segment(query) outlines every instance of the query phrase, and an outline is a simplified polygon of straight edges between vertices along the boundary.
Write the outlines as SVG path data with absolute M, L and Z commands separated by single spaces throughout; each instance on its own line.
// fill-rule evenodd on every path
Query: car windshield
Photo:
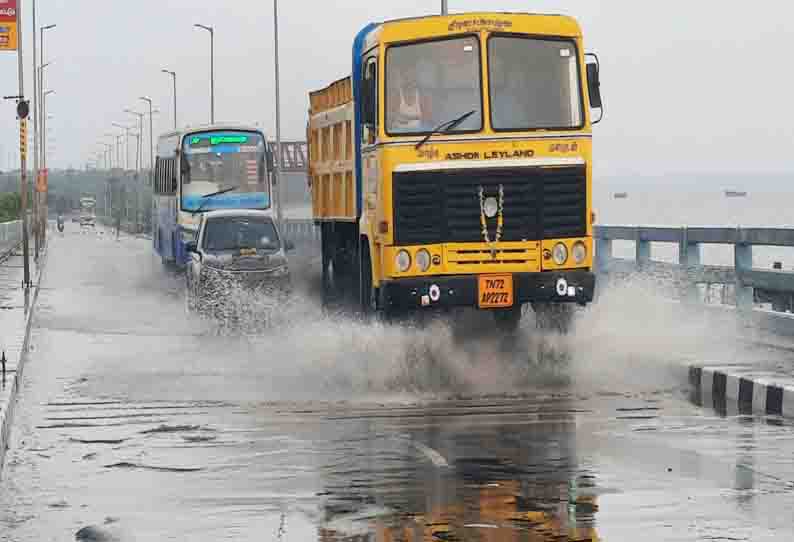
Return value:
M 572 41 L 555 39 L 551 40 L 517 37 L 496 36 L 488 41 L 491 118 L 493 128 L 497 130 L 560 129 L 580 127 L 583 119 L 576 47 Z
M 245 249 L 278 250 L 280 246 L 279 238 L 274 223 L 270 218 L 239 216 L 237 217 L 221 217 L 209 219 L 205 227 L 204 240 L 204 249 L 209 252 L 216 252 L 233 251 Z
M 390 46 L 386 56 L 386 131 L 390 134 L 412 134 L 427 133 L 442 123 L 458 117 L 465 112 L 475 110 L 474 114 L 449 131 L 469 131 L 482 129 L 482 110 L 479 43 L 475 36 L 403 45 Z
M 182 196 L 182 210 L 189 211 L 236 208 L 265 209 L 270 205 L 267 179 L 265 143 L 263 136 L 259 133 L 238 131 L 213 131 L 190 134 L 183 139 L 183 158 L 181 162 Z M 202 196 L 230 189 L 223 194 L 206 198 Z

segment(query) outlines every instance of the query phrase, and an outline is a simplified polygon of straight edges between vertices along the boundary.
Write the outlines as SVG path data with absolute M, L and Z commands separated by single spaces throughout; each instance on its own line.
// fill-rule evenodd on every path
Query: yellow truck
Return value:
M 540 320 L 565 324 L 572 306 L 590 303 L 594 296 L 591 125 L 600 120 L 602 109 L 597 56 L 585 54 L 580 27 L 573 17 L 516 13 L 467 13 L 390 21 L 366 26 L 353 40 L 352 74 L 310 94 L 308 134 L 310 152 L 309 173 L 314 221 L 321 227 L 323 284 L 328 291 L 343 283 L 353 284 L 363 312 L 415 311 L 446 307 L 471 307 L 491 311 L 498 325 L 511 331 L 519 324 L 524 304 L 532 304 Z

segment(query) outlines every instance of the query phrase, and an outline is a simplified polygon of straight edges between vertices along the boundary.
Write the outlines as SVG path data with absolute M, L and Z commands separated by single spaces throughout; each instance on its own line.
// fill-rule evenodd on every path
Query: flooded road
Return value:
M 162 269 L 147 240 L 87 233 L 68 223 L 66 234 L 52 238 L 10 451 L 0 485 L 0 540 L 104 540 L 483 541 L 634 540 L 785 540 L 794 535 L 794 426 L 778 418 L 722 415 L 691 403 L 679 357 L 684 350 L 702 351 L 702 329 L 675 338 L 651 332 L 660 311 L 633 314 L 619 304 L 611 322 L 642 321 L 627 339 L 599 333 L 606 315 L 593 312 L 586 329 L 569 340 L 536 337 L 531 331 L 508 348 L 482 330 L 476 319 L 455 330 L 437 321 L 415 328 L 361 323 L 341 315 L 323 315 L 310 274 L 299 271 L 306 258 L 293 265 L 304 278 L 298 297 L 288 306 L 271 306 L 267 300 L 239 300 L 274 322 L 270 330 L 242 333 L 186 314 L 182 276 Z M 718 339 L 709 356 L 750 355 Z

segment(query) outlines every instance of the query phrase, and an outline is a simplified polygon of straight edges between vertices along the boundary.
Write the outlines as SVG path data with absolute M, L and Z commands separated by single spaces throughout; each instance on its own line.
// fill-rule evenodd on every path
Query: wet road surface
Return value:
M 185 314 L 182 277 L 162 269 L 145 240 L 84 232 L 69 224 L 64 235 L 53 234 L 7 466 L 0 482 L 0 540 L 292 540 L 296 541 L 523 540 L 786 540 L 794 533 L 794 426 L 778 418 L 722 415 L 691 403 L 678 357 L 695 354 L 737 358 L 751 354 L 720 339 L 703 344 L 702 329 L 672 334 L 648 330 L 666 322 L 658 310 L 635 315 L 619 302 L 607 306 L 614 314 L 587 314 L 574 338 L 538 337 L 529 330 L 509 351 L 474 324 L 462 333 L 435 321 L 416 329 L 360 323 L 345 317 L 322 315 L 310 280 L 290 307 L 272 307 L 267 300 L 243 300 L 256 314 L 272 315 L 274 329 L 244 333 Z

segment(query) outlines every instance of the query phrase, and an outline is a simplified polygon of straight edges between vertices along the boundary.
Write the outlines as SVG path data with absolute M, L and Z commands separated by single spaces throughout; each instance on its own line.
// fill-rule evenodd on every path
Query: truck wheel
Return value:
M 378 310 L 378 293 L 377 289 L 373 287 L 371 259 L 370 255 L 369 246 L 366 241 L 362 241 L 359 252 L 361 255 L 360 259 L 359 288 L 359 304 L 361 311 L 364 315 L 374 315 Z
M 509 309 L 504 309 L 494 310 L 492 314 L 498 330 L 504 333 L 509 334 L 515 333 L 518 330 L 522 316 L 522 308 L 520 305 Z
M 574 312 L 574 305 L 565 303 L 536 303 L 532 305 L 535 313 L 537 328 L 546 331 L 555 331 L 566 335 L 571 329 Z

